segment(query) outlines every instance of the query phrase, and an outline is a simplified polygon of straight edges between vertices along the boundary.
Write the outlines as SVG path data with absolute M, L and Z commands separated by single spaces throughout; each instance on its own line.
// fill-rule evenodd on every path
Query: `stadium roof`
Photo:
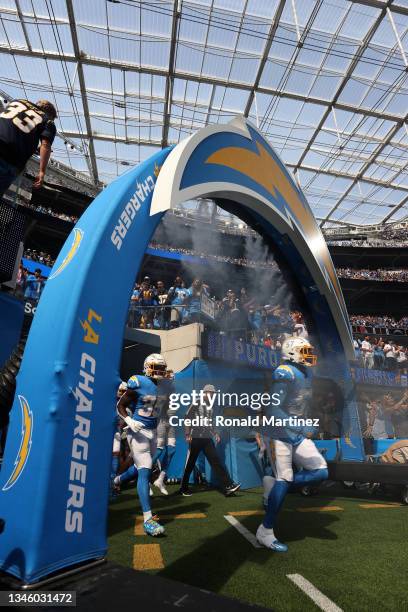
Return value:
M 94 181 L 108 182 L 159 148 L 174 143 L 207 124 L 228 122 L 233 115 L 245 114 L 263 131 L 301 185 L 315 214 L 325 228 L 340 223 L 359 225 L 399 221 L 408 215 L 408 86 L 408 0 L 153 0 L 0 0 L 0 88 L 5 97 L 50 98 L 58 108 L 57 128 L 60 136 L 54 144 L 54 158 L 90 175 Z

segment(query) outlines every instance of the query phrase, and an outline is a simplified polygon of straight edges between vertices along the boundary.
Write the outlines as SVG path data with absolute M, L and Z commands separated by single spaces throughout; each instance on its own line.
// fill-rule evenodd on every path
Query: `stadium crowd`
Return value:
M 362 240 L 355 239 L 345 240 L 332 240 L 328 237 L 326 241 L 329 246 L 346 246 L 366 248 L 376 248 L 380 247 L 393 248 L 405 248 L 408 246 L 408 242 L 407 238 L 398 240 L 386 238 L 381 238 Z
M 384 341 L 382 337 L 376 338 L 371 338 L 365 335 L 364 339 L 354 339 L 354 345 L 356 353 L 356 359 L 357 365 L 366 368 L 392 371 L 401 370 L 406 374 L 408 366 L 408 348 L 398 344 L 393 341 Z
M 199 252 L 194 250 L 181 247 L 176 247 L 166 244 L 162 244 L 152 241 L 149 245 L 150 248 L 160 250 L 198 257 L 204 259 L 208 259 L 225 263 L 230 263 L 246 267 L 259 268 L 278 269 L 277 263 L 273 260 L 263 262 L 258 260 L 259 261 L 250 260 L 244 257 L 240 257 L 238 258 L 229 256 L 214 254 L 206 252 Z
M 264 262 L 249 260 L 243 257 L 237 258 L 221 255 L 203 252 L 198 252 L 194 250 L 180 247 L 175 247 L 168 244 L 162 244 L 152 241 L 149 245 L 150 248 L 203 258 L 247 267 L 260 268 L 278 269 L 277 263 L 272 259 Z M 362 280 L 393 281 L 408 282 L 408 269 L 389 270 L 385 269 L 378 269 L 372 270 L 366 269 L 336 268 L 337 273 L 340 278 L 348 278 Z
M 47 266 L 52 267 L 55 260 L 49 254 L 44 251 L 38 251 L 34 249 L 26 249 L 23 254 L 23 258 L 40 263 Z
M 366 269 L 336 268 L 337 275 L 341 278 L 347 278 L 361 280 L 391 281 L 404 282 L 408 282 L 408 269 L 400 269 L 396 270 L 392 269 L 373 269 L 375 270 Z
M 171 326 L 190 323 L 201 318 L 201 295 L 210 296 L 209 287 L 197 279 L 190 288 L 186 288 L 183 279 L 178 277 L 179 286 L 166 288 L 161 280 L 154 286 L 148 278 L 148 287 L 143 283 L 135 286 L 131 302 L 129 317 L 129 324 L 134 327 L 151 327 L 167 329 Z M 208 304 L 214 309 L 213 317 L 224 330 L 230 331 L 234 329 L 244 330 L 247 337 L 253 341 L 261 341 L 259 330 L 276 335 L 277 330 L 286 331 L 290 317 L 286 312 L 284 316 L 280 307 L 273 307 L 268 304 L 257 304 L 256 300 L 246 294 L 246 290 L 242 288 L 238 295 L 231 289 L 217 299 L 209 300 Z M 373 328 L 381 328 L 380 334 L 392 334 L 393 330 L 408 330 L 408 316 L 398 320 L 388 315 L 350 315 L 350 322 L 356 334 L 377 333 Z M 38 299 L 47 280 L 41 277 L 41 269 L 35 270 L 36 282 L 34 291 L 32 275 L 24 266 L 20 265 L 17 280 L 16 294 L 31 299 Z M 28 248 L 24 253 L 25 258 L 51 267 L 54 262 L 51 256 L 46 252 Z M 190 250 L 177 248 L 173 251 L 190 255 Z M 240 265 L 255 264 L 255 262 L 239 259 Z M 164 248 L 169 249 L 168 245 L 150 244 L 155 248 Z M 222 256 L 212 256 L 220 261 Z
M 385 328 L 389 330 L 398 329 L 408 329 L 408 315 L 398 320 L 391 316 L 385 315 L 350 315 L 350 324 L 355 327 L 355 331 L 363 334 L 367 332 L 367 327 L 378 327 Z
M 298 310 L 290 311 L 279 305 L 262 304 L 243 287 L 237 294 L 233 289 L 229 289 L 220 298 L 210 298 L 210 287 L 197 277 L 190 287 L 186 286 L 181 276 L 177 276 L 172 287 L 166 289 L 163 282 L 159 280 L 155 286 L 147 275 L 140 284 L 136 284 L 131 299 L 128 324 L 136 328 L 168 329 L 197 321 L 207 322 L 212 319 L 212 325 L 223 333 L 257 344 L 262 344 L 271 349 L 279 349 L 286 335 L 297 335 L 307 338 L 307 329 L 302 315 Z M 406 371 L 408 364 L 408 348 L 391 341 L 384 341 L 382 337 L 371 339 L 367 336 L 364 340 L 355 339 L 356 357 L 356 366 L 372 369 L 401 370 Z M 359 324 L 360 333 L 370 321 L 389 328 L 408 327 L 408 316 L 398 322 L 391 317 L 364 317 L 352 316 L 351 321 Z
M 277 263 L 273 260 L 262 262 L 248 259 L 244 257 L 237 258 L 223 255 L 201 252 L 181 247 L 176 247 L 166 244 L 162 244 L 152 241 L 148 246 L 153 249 L 177 253 L 183 255 L 189 255 L 205 259 L 217 261 L 223 263 L 229 263 L 245 267 L 255 268 L 278 269 Z M 348 278 L 362 280 L 393 281 L 404 282 L 408 281 L 408 269 L 380 269 L 372 270 L 366 269 L 336 268 L 336 272 L 340 278 Z M 42 251 L 38 252 L 35 250 L 27 249 L 24 253 L 24 257 L 51 267 L 54 263 L 54 259 L 48 254 Z
M 69 215 L 55 211 L 51 207 L 47 207 L 39 205 L 35 206 L 30 203 L 26 202 L 22 203 L 22 205 L 33 210 L 34 211 L 49 215 L 53 217 L 58 218 L 62 220 L 67 221 L 73 224 L 77 223 L 78 217 L 74 215 Z

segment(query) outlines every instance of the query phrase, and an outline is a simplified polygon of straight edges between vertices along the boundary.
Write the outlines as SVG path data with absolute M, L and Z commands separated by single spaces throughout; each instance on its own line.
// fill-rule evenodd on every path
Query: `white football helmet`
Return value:
M 293 336 L 286 339 L 282 344 L 281 355 L 283 360 L 308 366 L 315 366 L 317 362 L 317 355 L 313 352 L 313 347 L 307 339 L 296 336 Z
M 120 399 L 127 389 L 127 383 L 123 381 L 122 381 L 119 386 L 117 390 L 117 399 Z
M 171 377 L 171 372 L 167 368 L 167 363 L 164 357 L 160 354 L 151 354 L 145 359 L 143 367 L 143 371 L 146 376 L 156 379 L 167 378 Z

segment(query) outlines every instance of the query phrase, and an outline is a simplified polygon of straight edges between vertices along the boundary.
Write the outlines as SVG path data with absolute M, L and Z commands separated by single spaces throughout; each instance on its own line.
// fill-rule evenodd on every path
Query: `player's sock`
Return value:
M 157 449 L 152 459 L 152 465 L 155 465 L 155 463 L 160 463 L 160 467 L 162 465 L 163 457 L 165 453 L 166 449 L 166 447 L 160 447 L 162 448 L 157 448 Z
M 263 523 L 263 526 L 267 529 L 273 529 L 276 523 L 277 516 L 290 486 L 290 483 L 285 481 L 277 480 L 272 488 L 268 497 L 267 509 Z
M 293 492 L 306 485 L 317 484 L 322 481 L 328 478 L 328 468 L 319 468 L 321 469 L 309 470 L 302 470 L 296 473 L 290 488 Z
M 176 450 L 176 446 L 168 445 L 166 448 L 166 454 L 164 458 L 163 457 L 162 469 L 163 471 L 168 472 L 169 467 L 174 456 Z
M 269 475 L 265 475 L 263 478 L 263 490 L 264 488 L 263 496 L 264 504 L 266 505 L 270 493 L 276 481 L 277 480 L 273 477 Z
M 137 490 L 142 510 L 144 514 L 149 512 L 151 513 L 150 499 L 149 492 L 149 483 L 151 470 L 148 468 L 140 468 L 138 471 L 138 475 Z
M 152 518 L 152 512 L 150 511 L 145 511 L 147 512 L 143 512 L 143 518 L 144 522 L 145 522 Z
M 113 479 L 116 475 L 118 471 L 119 465 L 119 455 L 112 455 L 111 470 L 111 479 Z
M 114 484 L 123 484 L 132 480 L 136 478 L 138 474 L 138 471 L 135 465 L 131 465 L 127 470 L 117 477 L 119 480 Z

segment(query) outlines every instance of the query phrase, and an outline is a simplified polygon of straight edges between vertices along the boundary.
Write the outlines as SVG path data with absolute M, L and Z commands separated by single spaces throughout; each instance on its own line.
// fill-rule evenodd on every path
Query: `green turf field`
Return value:
M 165 537 L 153 538 L 140 534 L 140 526 L 135 530 L 136 517 L 140 514 L 134 487 L 125 490 L 110 506 L 109 525 L 109 559 L 131 567 L 146 563 L 156 567 L 147 571 L 245 601 L 272 608 L 277 611 L 306 611 L 319 609 L 287 576 L 299 573 L 344 611 L 392 611 L 408 609 L 407 561 L 408 507 L 400 505 L 389 498 L 375 498 L 356 492 L 349 494 L 337 488 L 337 496 L 332 489 L 323 490 L 318 496 L 306 498 L 296 494 L 287 496 L 278 531 L 279 538 L 290 546 L 287 554 L 255 548 L 223 517 L 230 512 L 261 511 L 260 490 L 243 491 L 228 499 L 216 491 L 196 488 L 197 493 L 188 499 L 175 495 L 176 487 L 169 486 L 170 497 L 157 496 L 153 497 L 153 508 L 167 529 Z M 244 514 L 233 517 L 254 534 L 262 517 L 257 515 Z M 176 518 L 177 514 L 198 515 L 194 518 Z M 303 511 L 311 508 L 324 508 L 319 511 Z

